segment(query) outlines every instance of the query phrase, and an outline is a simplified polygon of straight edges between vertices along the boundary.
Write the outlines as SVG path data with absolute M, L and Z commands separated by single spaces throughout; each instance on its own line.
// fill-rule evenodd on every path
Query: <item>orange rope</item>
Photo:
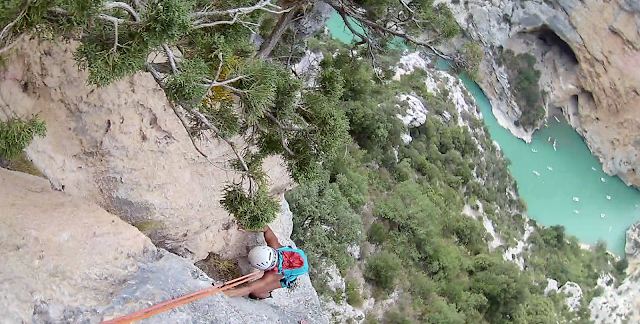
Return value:
M 253 273 L 231 280 L 222 284 L 211 287 L 174 299 L 161 303 L 139 311 L 101 323 L 99 324 L 121 324 L 130 323 L 142 319 L 150 317 L 154 315 L 179 306 L 217 293 L 242 284 L 248 282 L 256 277 L 261 272 L 253 272 Z

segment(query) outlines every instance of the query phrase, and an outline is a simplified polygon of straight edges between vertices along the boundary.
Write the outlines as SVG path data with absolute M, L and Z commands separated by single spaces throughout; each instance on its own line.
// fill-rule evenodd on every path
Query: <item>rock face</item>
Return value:
M 72 55 L 76 44 L 52 44 L 45 41 L 25 40 L 18 45 L 9 60 L 8 69 L 0 73 L 0 120 L 12 116 L 26 117 L 38 113 L 47 124 L 48 132 L 45 138 L 36 139 L 25 151 L 55 188 L 71 195 L 86 198 L 142 230 L 156 245 L 194 261 L 204 259 L 210 251 L 227 258 L 235 258 L 245 253 L 239 248 L 244 237 L 236 229 L 231 217 L 219 204 L 222 187 L 236 176 L 226 163 L 231 156 L 229 149 L 214 139 L 197 143 L 209 157 L 211 164 L 194 149 L 186 132 L 174 114 L 161 90 L 149 75 L 140 73 L 104 88 L 86 86 L 86 72 L 79 71 Z M 274 193 L 281 193 L 292 184 L 278 158 L 270 158 L 265 163 L 265 170 L 270 177 Z
M 603 323 L 611 324 L 634 323 L 640 323 L 640 286 L 638 283 L 640 279 L 640 238 L 640 221 L 627 230 L 625 251 L 629 266 L 627 270 L 628 277 L 616 288 L 613 285 L 614 279 L 606 276 L 598 280 L 598 285 L 603 288 L 604 292 L 602 296 L 594 298 L 589 305 L 591 313 L 591 320 L 598 324 Z
M 626 235 L 625 253 L 629 259 L 640 259 L 640 221 L 631 226 L 627 232 Z
M 0 275 L 0 289 L 4 292 L 0 300 L 0 310 L 6 323 L 96 323 L 130 313 L 137 310 L 211 286 L 211 279 L 185 259 L 154 246 L 149 239 L 136 229 L 93 203 L 52 189 L 46 180 L 28 175 L 0 169 Z M 293 291 L 281 289 L 273 293 L 274 298 L 264 301 L 254 301 L 243 298 L 228 298 L 220 293 L 151 317 L 144 323 L 298 323 L 303 319 L 312 324 L 329 324 L 328 320 L 321 312 L 319 302 L 307 276 L 302 276 L 299 287 Z M 292 222 L 285 211 L 279 220 L 282 230 Z M 289 206 L 283 202 L 283 211 Z
M 310 37 L 319 30 L 325 28 L 326 23 L 335 12 L 331 6 L 323 2 L 315 2 L 302 18 L 295 21 L 294 26 L 296 30 L 298 39 L 306 39 Z
M 550 95 L 545 102 L 549 115 L 563 114 L 585 139 L 592 152 L 600 158 L 605 172 L 618 176 L 629 185 L 640 186 L 640 175 L 637 171 L 640 130 L 640 118 L 636 112 L 640 109 L 640 3 L 636 0 L 619 0 L 615 1 L 591 0 L 523 1 L 497 0 L 489 2 L 472 1 L 456 4 L 450 4 L 459 23 L 474 38 L 479 40 L 489 48 L 501 47 L 511 49 L 518 53 L 533 52 L 538 59 L 537 67 L 542 73 L 539 87 Z M 521 114 L 514 102 L 502 70 L 493 57 L 493 50 L 488 50 L 487 62 L 483 65 L 481 86 L 491 101 L 495 113 L 501 124 L 519 137 L 528 141 L 530 134 L 512 124 Z

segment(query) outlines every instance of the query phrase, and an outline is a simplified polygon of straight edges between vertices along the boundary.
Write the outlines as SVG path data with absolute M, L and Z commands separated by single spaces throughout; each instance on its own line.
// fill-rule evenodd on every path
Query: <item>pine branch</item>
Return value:
M 226 24 L 234 24 L 237 22 L 255 33 L 254 27 L 260 26 L 257 24 L 241 20 L 240 19 L 241 15 L 245 15 L 257 10 L 265 11 L 276 14 L 286 13 L 292 10 L 293 8 L 282 9 L 278 6 L 271 3 L 271 0 L 261 0 L 253 6 L 222 10 L 213 10 L 196 12 L 191 14 L 191 18 L 193 21 L 194 29 L 206 28 Z M 232 20 L 219 20 L 207 22 L 210 18 L 217 16 L 228 16 L 232 16 Z
M 138 0 L 134 0 L 134 3 L 138 10 L 144 10 L 147 6 L 146 2 L 144 1 Z
M 351 6 L 343 4 L 342 1 L 338 5 L 331 0 L 322 0 L 336 10 L 344 20 L 346 26 L 357 36 L 362 38 L 367 44 L 371 44 L 371 40 L 360 33 L 355 32 L 353 27 L 348 24 L 347 17 L 351 17 L 363 24 L 368 28 L 379 31 L 386 34 L 399 37 L 407 41 L 416 45 L 426 47 L 435 55 L 446 60 L 450 60 L 457 62 L 463 59 L 459 56 L 453 55 L 447 55 L 441 52 L 434 47 L 433 44 L 436 39 L 424 41 L 415 38 L 403 32 L 386 27 L 378 23 L 369 20 Z M 400 0 L 404 5 L 405 3 L 401 0 Z
M 129 5 L 127 3 L 115 1 L 113 2 L 107 2 L 103 5 L 105 9 L 109 9 L 118 8 L 123 9 L 129 13 L 134 18 L 135 22 L 141 22 L 141 18 L 139 14 Z
M 0 47 L 0 54 L 4 53 L 13 47 L 15 43 L 15 39 L 13 42 L 10 39 L 10 31 L 13 26 L 24 16 L 30 4 L 30 0 L 27 0 L 24 7 L 16 18 L 4 27 L 0 33 L 0 43 L 6 39 L 4 47 Z
M 103 20 L 109 21 L 115 24 L 116 23 L 126 23 L 127 21 L 123 19 L 118 18 L 108 15 L 104 14 L 100 14 L 96 16 L 96 17 Z
M 218 10 L 194 12 L 191 16 L 192 19 L 199 19 L 205 17 L 228 15 L 233 16 L 239 14 L 247 14 L 257 10 L 261 10 L 266 11 L 272 13 L 279 14 L 290 11 L 292 8 L 282 10 L 280 7 L 271 3 L 271 0 L 261 0 L 253 6 L 230 9 L 220 11 Z M 277 10 L 270 9 L 267 7 L 271 7 Z
M 194 116 L 204 125 L 215 134 L 219 138 L 225 142 L 232 150 L 237 159 L 240 164 L 245 175 L 249 180 L 250 194 L 254 193 L 253 189 L 255 180 L 252 175 L 244 158 L 237 149 L 236 143 L 232 140 L 226 137 L 222 131 L 211 123 L 206 116 L 183 100 L 178 100 L 178 104 L 186 111 Z M 146 63 L 147 69 L 152 75 L 157 84 L 164 90 L 166 89 L 161 75 L 150 63 Z M 206 157 L 206 155 L 195 145 L 195 141 L 192 139 L 193 144 L 199 153 Z M 185 121 L 183 125 L 188 133 L 190 134 L 188 126 Z M 181 117 L 176 109 L 174 109 L 174 112 L 180 119 Z
M 203 20 L 196 21 L 193 28 L 196 29 L 211 27 L 219 25 L 228 24 L 232 24 L 236 23 L 239 16 L 240 15 L 234 15 L 232 20 L 228 21 L 217 21 L 206 23 L 201 22 Z M 198 22 L 200 22 L 202 23 L 198 23 Z
M 285 130 L 285 126 L 274 116 L 270 113 L 268 112 L 263 113 L 272 121 L 277 124 L 280 129 L 281 144 L 286 153 L 292 156 L 296 155 L 289 148 L 286 142 Z
M 224 86 L 231 83 L 241 80 L 245 76 L 240 76 L 230 79 L 228 79 L 224 81 L 217 81 L 219 78 L 222 70 L 223 62 L 223 58 L 222 53 L 219 53 L 218 57 L 220 62 L 215 76 L 213 80 L 210 80 L 206 79 L 206 80 L 209 84 L 207 89 L 203 95 L 200 99 L 200 101 L 202 101 L 210 91 L 213 87 L 220 86 Z M 234 90 L 241 91 L 241 90 L 232 87 Z
M 172 73 L 177 74 L 178 72 L 175 56 L 172 51 L 168 46 L 167 44 L 162 44 L 162 47 L 166 54 L 171 68 Z

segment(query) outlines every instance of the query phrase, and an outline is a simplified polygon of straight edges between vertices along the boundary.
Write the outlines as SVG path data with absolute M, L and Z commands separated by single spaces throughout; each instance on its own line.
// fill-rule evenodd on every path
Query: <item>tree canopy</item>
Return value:
M 11 0 L 0 3 L 0 55 L 7 52 L 24 33 L 32 33 L 44 38 L 66 38 L 80 41 L 75 56 L 80 67 L 89 71 L 88 83 L 98 86 L 106 86 L 122 78 L 141 71 L 149 72 L 165 92 L 173 110 L 191 137 L 193 145 L 204 158 L 208 158 L 199 147 L 207 137 L 216 138 L 228 144 L 236 158 L 230 164 L 243 175 L 240 181 L 228 186 L 222 203 L 245 227 L 259 228 L 274 218 L 276 209 L 267 194 L 265 175 L 259 167 L 265 156 L 281 154 L 295 181 L 310 180 L 318 175 L 318 166 L 328 161 L 347 144 L 350 114 L 359 114 L 357 106 L 349 111 L 336 109 L 338 103 L 353 86 L 347 85 L 358 81 L 327 65 L 320 67 L 314 87 L 307 86 L 305 77 L 292 74 L 290 58 L 287 62 L 267 58 L 292 24 L 293 18 L 303 17 L 309 8 L 321 2 L 334 8 L 349 25 L 354 23 L 362 27 L 360 42 L 353 45 L 377 64 L 376 56 L 385 51 L 394 38 L 404 39 L 407 44 L 425 46 L 429 51 L 441 55 L 433 46 L 440 41 L 454 36 L 460 30 L 447 7 L 441 3 L 435 6 L 432 0 L 396 1 L 299 0 L 274 2 L 270 0 L 129 0 L 123 1 Z M 257 51 L 254 40 L 260 33 L 265 40 Z M 304 40 L 297 40 L 297 46 L 306 47 Z M 271 208 L 261 209 L 265 203 Z M 259 216 L 262 210 L 267 216 Z

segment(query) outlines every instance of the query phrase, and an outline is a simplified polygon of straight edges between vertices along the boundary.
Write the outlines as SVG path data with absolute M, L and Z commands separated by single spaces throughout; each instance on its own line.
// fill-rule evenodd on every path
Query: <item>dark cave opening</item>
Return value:
M 529 33 L 536 36 L 540 40 L 547 46 L 552 47 L 557 47 L 566 57 L 570 58 L 573 63 L 578 63 L 577 57 L 571 47 L 551 29 L 547 25 L 543 25 L 538 29 Z

